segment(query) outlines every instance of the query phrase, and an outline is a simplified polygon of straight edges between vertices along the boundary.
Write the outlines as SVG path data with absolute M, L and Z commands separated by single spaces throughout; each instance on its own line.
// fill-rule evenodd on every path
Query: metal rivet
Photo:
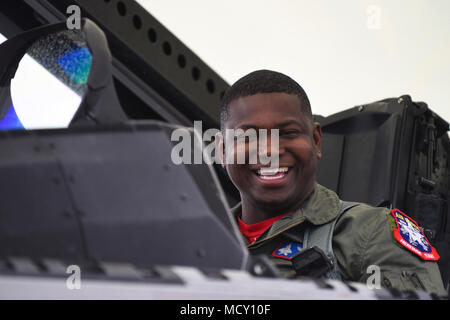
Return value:
M 253 272 L 257 275 L 262 275 L 264 270 L 263 266 L 260 264 L 258 263 L 253 266 Z
M 196 252 L 198 257 L 202 258 L 206 256 L 206 252 L 205 249 L 201 248 L 198 248 Z

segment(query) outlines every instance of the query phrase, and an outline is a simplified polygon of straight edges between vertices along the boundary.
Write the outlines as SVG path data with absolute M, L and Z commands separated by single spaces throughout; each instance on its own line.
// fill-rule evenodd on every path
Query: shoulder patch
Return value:
M 395 220 L 396 227 L 393 231 L 394 238 L 403 246 L 410 251 L 414 253 L 420 257 L 424 260 L 436 261 L 440 259 L 440 257 L 434 247 L 432 247 L 425 235 L 416 222 L 409 217 L 398 209 L 392 209 L 391 213 Z
M 303 247 L 303 243 L 284 241 L 286 242 L 283 242 L 273 251 L 272 256 L 289 260 L 295 255 L 300 252 L 300 251 Z

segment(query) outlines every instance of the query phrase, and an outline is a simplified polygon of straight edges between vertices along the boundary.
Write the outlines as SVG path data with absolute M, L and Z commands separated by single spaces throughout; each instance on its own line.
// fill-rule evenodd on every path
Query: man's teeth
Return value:
M 283 173 L 279 173 L 281 174 L 273 175 L 261 175 L 260 178 L 264 180 L 274 180 L 283 178 L 286 175 Z
M 286 167 L 282 167 L 280 168 L 261 168 L 257 170 L 258 175 L 264 176 L 268 176 L 275 175 L 279 173 L 286 173 L 289 169 Z

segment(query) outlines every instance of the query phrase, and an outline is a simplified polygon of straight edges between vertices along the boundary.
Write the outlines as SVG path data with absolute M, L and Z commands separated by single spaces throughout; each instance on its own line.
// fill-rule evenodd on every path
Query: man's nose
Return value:
M 272 131 L 265 135 L 263 134 L 260 135 L 258 140 L 258 157 L 274 157 L 278 155 L 279 156 L 284 153 L 284 149 L 282 145 L 280 144 L 278 132 Z

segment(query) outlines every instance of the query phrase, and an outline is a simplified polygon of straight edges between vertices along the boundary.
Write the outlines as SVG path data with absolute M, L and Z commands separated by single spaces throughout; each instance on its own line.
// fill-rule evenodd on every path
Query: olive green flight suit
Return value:
M 395 240 L 392 231 L 396 227 L 394 219 L 390 213 L 389 209 L 374 207 L 364 204 L 359 204 L 351 208 L 340 217 L 334 228 L 332 245 L 334 254 L 343 280 L 366 283 L 367 279 L 373 274 L 373 270 L 368 267 L 374 265 L 378 266 L 381 272 L 380 285 L 384 287 L 390 287 L 402 290 L 421 290 L 446 295 L 437 263 L 433 261 L 426 261 L 408 250 Z M 305 228 L 312 225 L 320 225 L 330 222 L 340 214 L 340 201 L 336 193 L 316 183 L 314 191 L 305 202 L 301 208 L 277 221 L 252 244 L 248 246 L 250 253 L 255 255 L 266 254 L 278 268 L 283 277 L 290 278 L 297 277 L 290 260 L 276 257 L 271 255 L 283 241 L 302 243 Z M 239 215 L 241 211 L 241 204 L 232 209 L 235 216 Z

